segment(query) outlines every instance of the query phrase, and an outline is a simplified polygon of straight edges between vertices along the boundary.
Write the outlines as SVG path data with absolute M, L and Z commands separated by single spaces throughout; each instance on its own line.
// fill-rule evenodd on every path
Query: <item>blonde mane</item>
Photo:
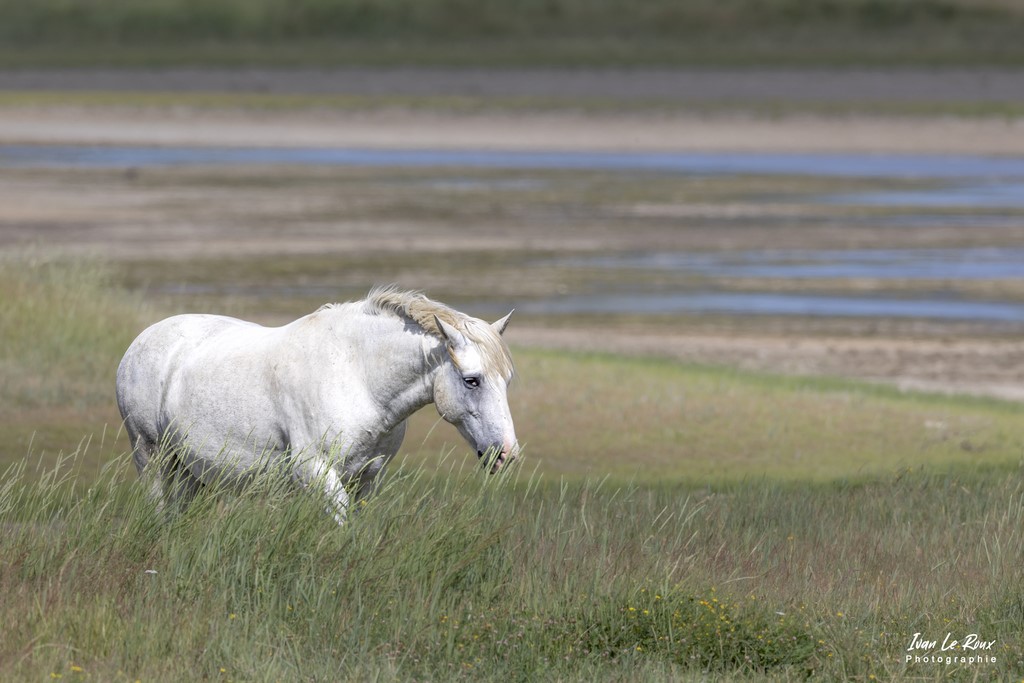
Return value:
M 370 315 L 390 314 L 406 317 L 414 322 L 429 334 L 443 340 L 444 336 L 434 317 L 458 329 L 466 338 L 477 346 L 485 363 L 485 374 L 508 381 L 516 374 L 508 346 L 495 328 L 486 322 L 455 310 L 445 304 L 431 300 L 420 292 L 403 290 L 392 285 L 375 287 L 370 291 L 363 303 L 364 311 Z

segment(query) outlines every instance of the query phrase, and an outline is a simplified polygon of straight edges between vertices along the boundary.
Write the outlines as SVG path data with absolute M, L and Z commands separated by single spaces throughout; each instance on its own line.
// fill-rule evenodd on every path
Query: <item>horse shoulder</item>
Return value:
M 292 446 L 298 448 L 312 444 L 322 444 L 329 448 L 335 448 L 357 457 L 375 450 L 385 431 L 386 414 L 371 392 L 370 382 L 381 380 L 367 374 L 367 335 L 371 338 L 380 331 L 367 326 L 365 316 L 352 307 L 342 306 L 315 312 L 284 327 L 281 342 L 282 347 L 276 367 L 277 385 L 283 394 L 282 401 L 286 404 L 284 412 L 292 418 Z

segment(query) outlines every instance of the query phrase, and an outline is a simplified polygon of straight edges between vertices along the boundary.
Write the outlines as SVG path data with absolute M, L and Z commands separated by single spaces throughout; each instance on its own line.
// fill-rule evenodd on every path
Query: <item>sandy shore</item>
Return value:
M 804 115 L 818 106 L 870 111 L 873 103 L 913 105 L 908 111 L 926 111 L 930 107 L 1024 105 L 1024 70 L 1018 69 L 597 69 L 308 68 L 252 69 L 38 69 L 0 70 L 0 92 L 48 93 L 52 106 L 16 106 L 16 97 L 0 108 L 0 144 L 115 144 L 504 149 L 959 153 L 1024 155 L 1024 119 L 1004 116 L 959 118 L 950 116 Z M 273 96 L 320 95 L 362 98 L 376 109 L 349 108 L 217 110 L 189 108 L 189 96 L 208 93 Z M 60 106 L 60 93 L 161 93 L 165 107 Z M 463 97 L 480 104 L 482 111 L 445 111 L 436 99 Z M 544 103 L 535 111 L 524 105 L 507 112 L 509 101 Z M 770 115 L 743 115 L 744 111 L 770 111 Z M 384 109 L 385 101 L 407 103 Z M 175 94 L 182 95 L 182 106 L 174 105 Z
M 929 153 L 997 155 L 1024 155 L 1024 119 L 990 118 L 939 118 L 794 115 L 772 118 L 736 114 L 715 116 L 675 114 L 546 112 L 532 113 L 452 113 L 398 110 L 333 112 L 198 111 L 182 109 L 132 111 L 123 108 L 25 107 L 0 107 L 0 144 L 169 145 L 407 149 L 677 151 Z

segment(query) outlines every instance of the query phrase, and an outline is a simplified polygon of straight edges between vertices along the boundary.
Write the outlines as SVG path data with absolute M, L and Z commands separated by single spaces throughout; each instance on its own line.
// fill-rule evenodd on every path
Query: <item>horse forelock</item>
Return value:
M 515 371 L 509 349 L 498 331 L 488 323 L 458 311 L 444 304 L 430 299 L 419 291 L 401 290 L 393 285 L 373 288 L 364 301 L 364 311 L 370 315 L 391 314 L 406 317 L 414 322 L 430 335 L 443 340 L 445 336 L 437 324 L 436 318 L 454 327 L 479 349 L 484 365 L 484 373 L 507 382 L 514 376 Z

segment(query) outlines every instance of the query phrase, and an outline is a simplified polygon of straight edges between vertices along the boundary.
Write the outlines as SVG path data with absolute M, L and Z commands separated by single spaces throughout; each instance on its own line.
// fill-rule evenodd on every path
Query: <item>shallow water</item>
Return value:
M 557 263 L 571 267 L 658 270 L 713 277 L 787 279 L 837 279 L 860 278 L 887 280 L 986 280 L 1024 277 L 1024 248 L 969 248 L 965 249 L 861 249 L 839 250 L 780 250 L 701 253 L 673 252 L 648 252 L 624 254 L 607 254 L 591 257 L 563 259 Z
M 948 155 L 745 153 L 689 153 L 393 149 L 349 149 L 226 147 L 84 146 L 63 145 L 44 146 L 0 146 L 0 166 L 146 167 L 180 165 L 314 165 L 380 167 L 466 167 L 513 169 L 574 169 L 675 172 L 709 174 L 756 174 L 880 178 L 973 180 L 980 181 L 1024 179 L 1024 158 Z
M 135 146 L 0 146 L 0 167 L 128 168 L 166 166 L 254 165 L 537 170 L 584 170 L 722 175 L 771 175 L 936 181 L 934 188 L 835 193 L 807 200 L 820 204 L 931 209 L 928 213 L 897 211 L 893 215 L 851 216 L 848 220 L 911 228 L 923 226 L 1016 227 L 1024 220 L 1015 210 L 1024 209 L 1024 158 L 955 155 L 593 152 L 466 150 L 157 147 Z M 956 281 L 1024 278 L 1024 248 L 969 249 L 750 251 L 696 254 L 677 252 L 641 253 L 559 261 L 561 266 L 606 269 L 651 269 L 726 278 L 929 280 Z M 937 294 L 928 298 L 876 297 L 748 292 L 615 293 L 598 291 L 591 295 L 557 297 L 520 306 L 533 313 L 655 313 L 712 312 L 735 314 L 892 317 L 1024 322 L 1024 303 L 966 300 Z M 477 179 L 461 174 L 455 178 L 431 180 L 432 189 L 512 191 L 542 187 L 545 181 L 530 179 Z M 935 209 L 957 208 L 947 215 Z
M 518 305 L 522 312 L 537 314 L 651 314 L 716 313 L 754 315 L 922 318 L 941 320 L 1024 323 L 1024 304 L 993 301 L 971 301 L 943 298 L 902 299 L 898 298 L 763 293 L 757 292 L 682 292 L 674 293 L 599 294 L 559 297 Z
M 1024 279 L 1024 248 L 972 248 L 968 249 L 883 249 L 739 251 L 707 253 L 667 252 L 644 252 L 561 259 L 555 263 L 572 268 L 660 271 L 711 278 L 757 278 L 781 280 L 819 280 L 866 279 L 882 281 L 935 280 L 945 287 L 958 281 Z M 707 312 L 741 314 L 859 317 L 889 317 L 1024 323 L 1024 303 L 958 298 L 956 294 L 936 292 L 927 297 L 911 298 L 896 294 L 871 296 L 759 292 L 682 292 L 674 293 L 640 293 L 559 298 L 537 303 L 530 311 L 540 313 L 682 313 Z
M 917 208 L 973 208 L 996 209 L 1024 209 L 1024 183 L 995 181 L 981 184 L 974 183 L 947 185 L 941 187 L 915 190 L 880 191 L 831 195 L 820 199 L 826 203 L 861 206 L 900 207 Z
M 262 147 L 201 147 L 22 145 L 0 147 L 0 167 L 56 167 L 135 168 L 172 166 L 253 165 L 501 169 L 643 171 L 717 175 L 781 175 L 949 181 L 941 187 L 912 190 L 842 193 L 820 197 L 822 203 L 872 206 L 952 208 L 957 207 L 1024 208 L 1024 158 L 961 155 L 761 153 L 696 153 L 385 149 Z M 498 185 L 492 189 L 523 189 L 533 182 L 520 180 Z M 475 180 L 453 181 L 453 188 L 475 188 Z

